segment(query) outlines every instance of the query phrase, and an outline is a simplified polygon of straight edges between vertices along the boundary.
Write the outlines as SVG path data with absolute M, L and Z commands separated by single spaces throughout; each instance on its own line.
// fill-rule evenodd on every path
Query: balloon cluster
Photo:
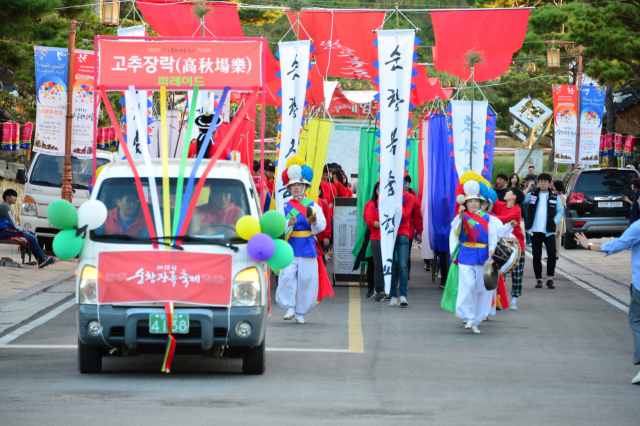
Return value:
M 248 241 L 247 250 L 250 257 L 254 260 L 260 262 L 265 262 L 272 268 L 278 270 L 282 270 L 292 263 L 294 255 L 293 250 L 289 243 L 279 238 L 283 235 L 286 228 L 286 220 L 283 214 L 276 211 L 268 211 L 258 220 L 252 216 L 246 215 L 240 218 L 236 224 L 236 233 L 243 239 Z
M 68 260 L 76 257 L 80 254 L 83 242 L 83 238 L 87 230 L 93 230 L 101 226 L 105 221 L 107 217 L 107 211 L 106 207 L 102 202 L 95 200 L 91 200 L 84 203 L 77 212 L 74 206 L 69 202 L 62 199 L 53 201 L 48 207 L 46 214 L 50 224 L 62 230 L 56 236 L 53 241 L 53 250 L 56 256 L 61 259 Z

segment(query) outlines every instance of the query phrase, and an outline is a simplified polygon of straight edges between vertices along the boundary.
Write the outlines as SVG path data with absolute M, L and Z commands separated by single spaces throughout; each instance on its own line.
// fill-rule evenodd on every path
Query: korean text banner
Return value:
M 192 253 L 175 251 L 130 251 L 128 252 L 103 252 L 99 253 L 98 304 L 158 302 L 172 302 L 205 305 L 230 306 L 231 285 L 232 255 Z
M 66 48 L 35 47 L 37 105 L 36 128 L 34 151 L 56 156 L 64 156 L 66 129 L 68 61 L 68 53 Z M 93 131 L 93 106 L 94 52 L 76 49 L 74 57 L 74 66 L 72 107 L 73 111 L 72 126 L 72 156 L 83 159 L 92 159 Z
M 292 196 L 283 184 L 282 173 L 286 168 L 287 160 L 297 154 L 304 111 L 306 101 L 305 97 L 308 86 L 309 58 L 311 46 L 309 40 L 304 41 L 286 42 L 279 42 L 280 76 L 282 84 L 280 95 L 282 99 L 280 131 L 280 140 L 278 146 L 277 170 L 275 188 L 275 198 L 276 208 L 280 209 Z
M 575 163 L 575 156 L 578 118 L 577 109 L 577 88 L 573 85 L 553 85 L 555 143 L 555 161 L 558 163 L 566 163 L 571 164 Z
M 415 30 L 378 30 L 378 57 L 380 105 L 380 181 L 379 210 L 381 233 L 381 246 L 385 285 L 385 293 L 389 294 L 392 278 L 392 265 L 396 238 L 402 215 L 403 190 L 409 114 L 409 100 L 410 96 L 415 37 Z
M 100 51 L 98 85 L 113 88 L 127 88 L 134 85 L 137 89 L 152 89 L 162 86 L 176 90 L 188 90 L 196 86 L 203 88 L 221 88 L 227 86 L 235 88 L 250 88 L 262 85 L 262 42 L 253 40 L 241 41 L 133 41 L 99 40 Z
M 599 164 L 599 148 L 602 124 L 604 113 L 604 104 L 606 91 L 606 87 L 587 86 L 583 86 L 581 91 L 580 114 L 580 131 L 579 164 L 584 165 L 595 165 Z

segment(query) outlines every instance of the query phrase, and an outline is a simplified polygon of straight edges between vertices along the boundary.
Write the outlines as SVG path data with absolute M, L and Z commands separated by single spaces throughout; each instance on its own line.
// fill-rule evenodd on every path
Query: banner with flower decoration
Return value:
M 584 165 L 595 165 L 599 164 L 599 150 L 601 131 L 604 113 L 604 104 L 606 91 L 606 87 L 588 86 L 583 86 L 581 91 L 580 114 L 580 127 L 579 164 Z
M 578 122 L 577 105 L 577 88 L 573 85 L 553 85 L 554 115 L 555 141 L 555 151 L 554 155 L 556 163 L 561 163 L 574 164 L 577 138 L 577 126 Z
M 67 100 L 68 53 L 66 48 L 56 48 L 35 46 L 34 50 L 35 54 L 37 110 L 36 115 L 36 131 L 33 151 L 55 156 L 63 156 L 65 151 Z M 72 126 L 72 138 L 71 155 L 81 159 L 91 159 L 93 155 L 94 123 L 94 102 L 93 98 L 94 88 L 94 51 L 75 50 L 74 59 L 74 72 L 72 106 L 73 113 Z

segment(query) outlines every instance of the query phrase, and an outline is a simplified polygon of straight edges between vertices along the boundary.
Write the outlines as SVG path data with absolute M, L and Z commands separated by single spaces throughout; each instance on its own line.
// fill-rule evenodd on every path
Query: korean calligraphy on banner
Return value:
M 231 289 L 232 255 L 208 254 L 161 250 L 150 252 L 108 252 L 99 253 L 98 264 L 99 271 L 98 280 L 98 304 L 125 303 L 146 303 L 171 301 L 181 303 L 224 306 L 229 306 L 231 302 Z
M 189 90 L 196 86 L 204 88 L 221 88 L 227 86 L 237 88 L 251 88 L 262 85 L 262 43 L 258 40 L 216 42 L 212 41 L 186 41 L 164 40 L 152 41 L 110 40 L 100 39 L 99 43 L 100 59 L 98 79 L 99 85 L 114 88 L 126 88 L 129 84 L 139 89 L 154 89 L 162 85 L 171 90 Z
M 67 49 L 36 46 L 34 50 L 36 67 L 37 112 L 34 151 L 56 156 L 63 156 L 65 143 L 66 131 L 65 119 L 67 111 L 67 93 L 68 59 Z M 72 101 L 73 116 L 72 121 L 72 156 L 83 159 L 92 159 L 93 131 L 94 114 L 93 109 L 94 52 L 76 49 L 74 57 L 73 96 Z
M 577 111 L 577 88 L 573 85 L 553 85 L 554 117 L 555 141 L 555 162 L 573 164 L 575 160 L 575 154 L 578 118 Z
M 280 76 L 283 85 L 279 94 L 282 98 L 280 131 L 280 140 L 278 146 L 277 170 L 275 188 L 275 197 L 276 209 L 281 209 L 285 202 L 291 198 L 291 194 L 283 184 L 282 179 L 282 172 L 286 167 L 287 160 L 297 154 L 300 134 L 306 102 L 305 97 L 306 91 L 309 86 L 308 80 L 309 60 L 311 45 L 309 40 L 304 41 L 286 42 L 279 42 Z
M 580 107 L 581 111 L 580 118 L 580 131 L 579 164 L 584 165 L 595 165 L 599 164 L 599 150 L 600 136 L 604 113 L 604 107 L 606 87 L 586 86 L 582 86 Z
M 380 99 L 380 184 L 379 207 L 381 234 L 381 245 L 385 286 L 385 293 L 389 294 L 392 276 L 392 266 L 395 242 L 402 217 L 402 210 L 404 175 L 410 104 L 411 79 L 413 75 L 413 66 L 415 35 L 415 30 L 382 30 L 377 32 L 378 62 L 379 75 L 378 79 Z
M 473 120 L 473 129 L 471 129 L 472 124 L 471 115 L 471 101 L 451 101 L 451 117 L 453 136 L 453 148 L 457 175 L 458 179 L 473 166 L 473 171 L 482 176 L 485 168 L 485 139 L 487 124 L 488 101 L 474 101 Z M 473 139 L 471 139 L 471 130 L 473 133 Z M 473 146 L 471 146 L 471 140 L 473 140 Z

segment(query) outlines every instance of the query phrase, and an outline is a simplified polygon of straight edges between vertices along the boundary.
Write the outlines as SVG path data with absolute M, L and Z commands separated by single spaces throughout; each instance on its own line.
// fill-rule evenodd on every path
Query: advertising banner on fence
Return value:
M 553 85 L 554 117 L 555 139 L 555 162 L 572 164 L 575 163 L 575 152 L 576 148 L 578 116 L 577 111 L 577 88 L 573 85 Z
M 385 293 L 389 294 L 392 283 L 392 264 L 395 243 L 402 216 L 402 206 L 406 150 L 409 120 L 409 106 L 415 39 L 415 30 L 380 30 L 377 37 L 378 55 L 377 67 L 379 71 L 380 115 L 380 187 L 379 210 L 381 233 L 381 246 L 385 285 Z
M 238 89 L 262 86 L 262 42 L 255 40 L 214 42 L 210 41 L 185 41 L 167 40 L 155 41 L 107 40 L 101 39 L 99 43 L 100 59 L 98 85 L 126 89 L 130 86 L 140 89 L 154 89 L 162 85 L 173 90 L 189 90 L 196 86 L 204 88 L 222 88 L 226 86 Z
M 604 113 L 604 103 L 606 91 L 606 87 L 588 86 L 583 86 L 581 92 L 580 111 L 580 129 L 579 164 L 584 165 L 595 165 L 599 164 L 599 150 L 601 131 Z
M 68 61 L 67 49 L 44 47 L 35 47 L 36 87 L 37 102 L 36 129 L 34 151 L 56 156 L 64 156 L 66 130 Z M 78 158 L 85 159 L 92 159 L 93 131 L 94 114 L 93 109 L 94 51 L 75 50 L 72 106 L 73 110 L 71 155 Z
M 164 302 L 171 301 L 181 303 L 226 306 L 230 305 L 232 262 L 232 255 L 208 254 L 173 251 L 160 251 L 146 252 L 136 251 L 134 252 L 103 252 L 99 254 L 98 303 L 103 304 L 123 303 Z

